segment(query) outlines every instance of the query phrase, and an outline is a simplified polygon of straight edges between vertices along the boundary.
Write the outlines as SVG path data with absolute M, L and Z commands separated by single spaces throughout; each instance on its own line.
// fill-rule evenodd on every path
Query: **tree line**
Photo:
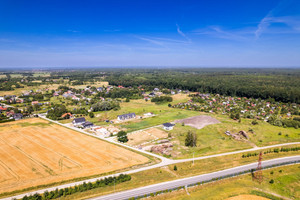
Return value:
M 90 190 L 97 188 L 114 185 L 115 184 L 117 184 L 131 180 L 131 176 L 126 174 L 120 174 L 119 176 L 115 177 L 110 177 L 98 180 L 95 182 L 90 182 L 77 185 L 74 187 L 69 187 L 62 189 L 57 189 L 53 191 L 46 191 L 42 194 L 35 193 L 35 194 L 28 196 L 27 195 L 22 198 L 22 200 L 47 200 L 54 199 L 71 195 L 78 192 L 82 192 Z

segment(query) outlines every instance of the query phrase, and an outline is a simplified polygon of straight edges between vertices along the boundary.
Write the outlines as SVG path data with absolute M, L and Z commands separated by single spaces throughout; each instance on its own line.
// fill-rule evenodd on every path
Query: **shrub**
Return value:
M 178 166 L 174 165 L 174 171 L 177 171 L 177 167 Z

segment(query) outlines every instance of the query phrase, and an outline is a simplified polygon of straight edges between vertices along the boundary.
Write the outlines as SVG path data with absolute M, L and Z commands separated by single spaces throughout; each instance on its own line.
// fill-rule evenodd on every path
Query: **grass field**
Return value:
M 7 77 L 5 74 L 0 74 L 0 79 L 3 79 Z
M 222 199 L 231 200 L 261 200 L 260 196 L 268 197 L 265 199 L 281 199 L 285 196 L 285 199 L 300 199 L 300 165 L 298 164 L 296 165 L 284 166 L 266 170 L 263 171 L 264 179 L 262 183 L 260 184 L 252 180 L 251 174 L 244 175 L 219 181 L 198 186 L 188 189 L 190 196 L 183 190 L 168 193 L 151 198 L 147 199 L 156 200 L 161 200 L 165 199 L 174 200 L 187 200 L 185 199 L 194 200 L 198 199 L 217 200 L 217 199 L 224 200 Z M 275 180 L 273 184 L 269 183 L 271 179 Z
M 242 122 L 240 123 L 231 119 L 226 115 L 202 113 L 197 114 L 208 115 L 215 118 L 221 122 L 221 123 L 210 125 L 198 130 L 198 129 L 188 126 L 183 126 L 180 124 L 176 124 L 175 128 L 170 132 L 174 138 L 175 146 L 174 150 L 180 153 L 177 158 L 191 158 L 194 152 L 194 156 L 207 155 L 217 153 L 225 152 L 242 149 L 245 149 L 257 146 L 263 146 L 283 143 L 300 141 L 300 129 L 277 127 L 263 121 L 259 121 L 259 124 L 255 126 L 251 124 L 252 120 L 248 119 L 242 119 Z M 189 147 L 185 147 L 184 143 L 185 143 L 186 134 L 189 130 L 196 133 L 198 137 L 197 143 L 197 147 L 193 148 Z M 240 141 L 236 140 L 231 137 L 226 135 L 225 131 L 229 130 L 232 134 L 243 130 L 247 132 L 250 138 L 248 141 Z M 249 132 L 249 129 L 253 129 L 254 133 Z M 182 110 L 175 109 L 175 113 Z M 281 131 L 281 135 L 277 134 Z
M 83 177 L 101 174 L 130 167 L 136 165 L 147 163 L 149 159 L 141 155 L 112 144 L 97 139 L 40 119 L 35 118 L 0 124 L 0 193 L 13 191 L 35 186 L 42 185 Z
M 188 162 L 176 164 L 178 170 L 174 172 L 174 165 L 167 166 L 153 169 L 131 174 L 132 179 L 128 182 L 119 184 L 115 186 L 115 190 L 116 192 L 125 190 L 144 186 L 177 179 L 196 175 L 208 173 L 245 164 L 256 162 L 258 158 L 256 157 L 241 158 L 242 154 L 234 154 L 236 155 L 218 157 L 195 161 L 193 166 L 192 162 Z M 104 188 L 99 188 L 65 197 L 60 199 L 85 199 L 102 195 L 108 194 L 114 192 L 114 186 L 109 186 Z M 264 155 L 263 159 L 265 160 L 272 159 L 278 157 L 282 157 L 295 155 L 299 155 L 299 152 L 282 152 L 277 154 L 268 154 Z M 218 191 L 219 194 L 222 190 Z M 289 147 L 295 147 L 294 145 Z

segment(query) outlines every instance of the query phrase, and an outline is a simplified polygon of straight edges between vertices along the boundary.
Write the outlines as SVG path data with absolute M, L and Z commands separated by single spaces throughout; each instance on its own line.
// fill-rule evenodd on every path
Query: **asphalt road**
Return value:
M 213 180 L 211 179 L 223 177 L 229 175 L 233 175 L 253 169 L 257 168 L 257 163 L 253 163 L 251 164 L 245 165 L 228 169 L 215 172 L 196 176 L 191 177 L 182 179 L 179 179 L 172 181 L 165 182 L 148 186 L 130 190 L 125 191 L 111 194 L 90 199 L 91 200 L 118 200 L 127 199 L 133 197 L 144 196 L 142 195 L 154 193 L 160 191 L 176 188 L 187 185 L 195 184 L 199 182 Z M 300 156 L 293 156 L 291 157 L 279 158 L 262 162 L 262 167 L 265 167 L 290 162 L 296 161 L 300 161 Z

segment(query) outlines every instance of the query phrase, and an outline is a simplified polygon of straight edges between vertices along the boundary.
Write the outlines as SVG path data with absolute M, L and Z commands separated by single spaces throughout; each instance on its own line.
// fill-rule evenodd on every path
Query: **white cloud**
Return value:
M 280 12 L 281 13 L 294 5 L 292 5 L 293 1 L 291 0 L 282 0 L 276 7 L 269 11 L 265 17 L 260 21 L 255 32 L 255 35 L 256 39 L 260 39 L 259 38 L 263 33 L 267 31 L 272 24 L 279 24 L 279 23 L 287 25 L 290 29 L 290 32 L 300 32 L 300 25 L 299 16 L 280 16 Z
M 186 36 L 187 35 L 183 33 L 180 28 L 178 24 L 176 24 L 177 28 L 177 33 L 179 34 L 183 37 L 188 41 L 191 42 L 191 39 L 190 38 Z
M 234 30 L 225 30 L 219 26 L 209 26 L 209 27 L 202 29 L 198 29 L 192 32 L 196 33 L 194 34 L 203 35 L 207 35 L 218 38 L 230 40 L 234 40 L 239 41 L 246 40 L 249 38 L 247 37 L 249 34 L 253 34 L 254 30 L 250 29 Z

